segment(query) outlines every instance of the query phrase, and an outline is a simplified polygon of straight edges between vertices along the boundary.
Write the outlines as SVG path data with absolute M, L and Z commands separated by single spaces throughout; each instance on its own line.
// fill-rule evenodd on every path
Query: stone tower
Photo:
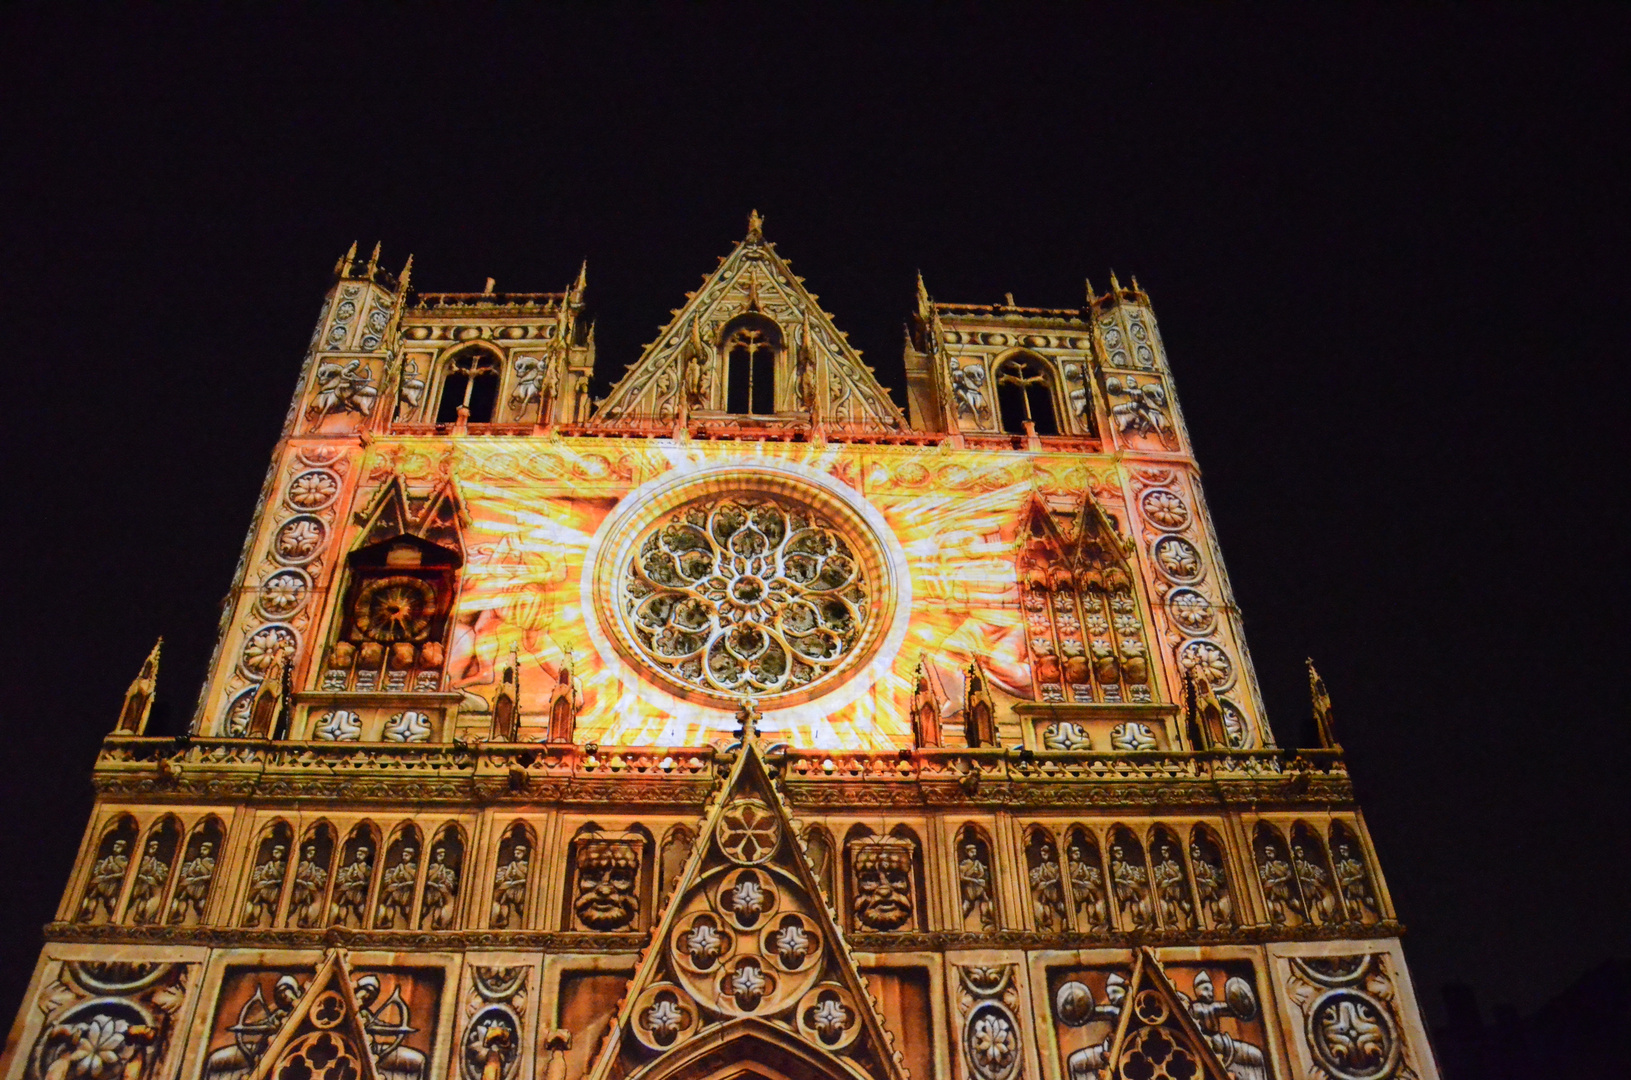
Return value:
M 218 646 L 187 737 L 147 736 L 159 652 L 144 665 L 95 764 L 96 807 L 6 1049 L 5 1080 L 702 1080 L 706 1078 L 1371 1080 L 1437 1077 L 1399 945 L 1400 930 L 1312 668 L 1321 747 L 1282 751 L 1269 730 L 1149 298 L 1116 282 L 1070 310 L 934 302 L 920 281 L 907 335 L 905 405 L 897 405 L 752 217 L 749 231 L 600 402 L 588 396 L 596 356 L 582 272 L 560 293 L 424 293 L 351 251 L 338 263 L 223 613 Z

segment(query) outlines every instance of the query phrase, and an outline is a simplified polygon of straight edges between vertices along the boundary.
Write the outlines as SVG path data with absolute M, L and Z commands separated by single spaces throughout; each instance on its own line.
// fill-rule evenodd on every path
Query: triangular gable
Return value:
M 357 1003 L 349 971 L 340 952 L 333 950 L 323 959 L 309 985 L 255 1067 L 251 1080 L 266 1080 L 275 1075 L 320 1075 L 344 1058 L 355 1064 L 357 1080 L 378 1080 L 373 1047 L 362 1011 Z M 345 1075 L 347 1070 L 341 1069 L 330 1075 Z
M 354 547 L 359 549 L 404 536 L 413 537 L 464 554 L 463 536 L 469 517 L 453 481 L 449 478 L 427 495 L 414 497 L 398 474 L 392 474 L 379 488 L 355 518 L 362 531 Z
M 1067 535 L 1046 500 L 1034 489 L 1020 516 L 1021 567 L 1024 585 L 1045 589 L 1072 581 L 1076 587 L 1115 592 L 1131 589 L 1130 543 L 1121 537 L 1112 520 L 1089 492 L 1083 492 L 1075 517 L 1074 531 Z
M 831 910 L 827 907 L 785 804 L 772 781 L 749 722 L 734 767 L 708 809 L 702 833 L 589 1072 L 590 1080 L 666 1076 L 709 1047 L 750 1059 L 758 1054 L 792 1054 L 805 1060 L 798 1075 L 908 1080 Z
M 726 396 L 719 353 L 722 332 L 732 320 L 753 311 L 773 321 L 780 330 L 790 364 L 806 370 L 815 400 L 811 419 L 841 428 L 880 429 L 906 426 L 906 419 L 848 341 L 760 231 L 761 220 L 753 216 L 748 234 L 689 298 L 601 404 L 594 417 L 597 422 L 633 420 L 671 421 L 688 411 L 724 411 Z
M 1187 1000 L 1175 990 L 1155 956 L 1147 947 L 1139 950 L 1107 1058 L 1112 1080 L 1140 1080 L 1159 1075 L 1202 1077 L 1212 1080 L 1233 1080 L 1189 1012 Z

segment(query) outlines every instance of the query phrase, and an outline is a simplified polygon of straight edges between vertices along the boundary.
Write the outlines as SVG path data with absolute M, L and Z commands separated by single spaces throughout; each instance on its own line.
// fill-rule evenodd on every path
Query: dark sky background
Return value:
M 7 329 L 0 728 L 4 735 L 0 1011 L 19 999 L 85 824 L 92 756 L 152 639 L 166 636 L 158 730 L 179 731 L 191 714 L 224 593 L 333 263 L 350 242 L 383 240 L 389 266 L 415 253 L 415 284 L 427 290 L 559 290 L 587 257 L 603 390 L 744 230 L 749 208 L 887 383 L 900 387 L 901 328 L 919 267 L 937 299 L 1072 306 L 1113 267 L 1152 293 L 1278 738 L 1296 743 L 1308 711 L 1303 656 L 1313 655 L 1330 685 L 1358 789 L 1402 919 L 1419 991 L 1436 1018 L 1443 981 L 1471 981 L 1484 1001 L 1531 1009 L 1607 957 L 1631 955 L 1626 668 L 1627 142 L 1630 21 L 1623 8 L 1102 6 L 1040 10 L 904 5 L 771 17 L 758 9 L 679 6 L 486 11 L 389 7 L 174 11 L 7 7 L 0 20 L 0 308 Z

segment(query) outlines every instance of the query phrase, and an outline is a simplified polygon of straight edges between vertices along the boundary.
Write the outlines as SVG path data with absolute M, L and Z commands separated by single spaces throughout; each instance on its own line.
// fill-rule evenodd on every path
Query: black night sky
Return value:
M 1073 306 L 1113 268 L 1152 293 L 1278 738 L 1304 739 L 1306 654 L 1319 663 L 1398 908 L 1420 995 L 1436 1021 L 1442 982 L 1470 981 L 1484 1003 L 1532 1009 L 1608 958 L 1631 956 L 1626 646 L 1627 183 L 1631 21 L 1624 9 L 1418 5 L 1387 8 L 1077 7 L 1019 13 L 1003 7 L 897 5 L 772 18 L 759 8 L 695 6 L 482 10 L 385 6 L 173 10 L 10 6 L 0 19 L 0 248 L 6 355 L 3 695 L 1 1012 L 18 1002 L 86 820 L 92 755 L 153 638 L 166 636 L 158 731 L 178 732 L 190 717 L 230 575 L 333 263 L 350 242 L 383 240 L 390 267 L 415 254 L 415 284 L 429 290 L 560 290 L 587 257 L 603 390 L 744 230 L 749 208 L 886 382 L 898 387 L 902 329 L 918 268 L 939 300 Z

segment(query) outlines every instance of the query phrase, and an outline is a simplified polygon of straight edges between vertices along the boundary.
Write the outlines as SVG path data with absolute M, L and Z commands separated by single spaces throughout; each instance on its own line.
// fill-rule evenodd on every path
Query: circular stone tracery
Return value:
M 667 694 L 732 713 L 744 698 L 753 698 L 766 712 L 825 696 L 851 680 L 886 638 L 893 640 L 898 572 L 867 511 L 824 477 L 805 479 L 798 471 L 748 467 L 669 477 L 645 499 L 631 498 L 603 529 L 591 602 L 621 659 Z

